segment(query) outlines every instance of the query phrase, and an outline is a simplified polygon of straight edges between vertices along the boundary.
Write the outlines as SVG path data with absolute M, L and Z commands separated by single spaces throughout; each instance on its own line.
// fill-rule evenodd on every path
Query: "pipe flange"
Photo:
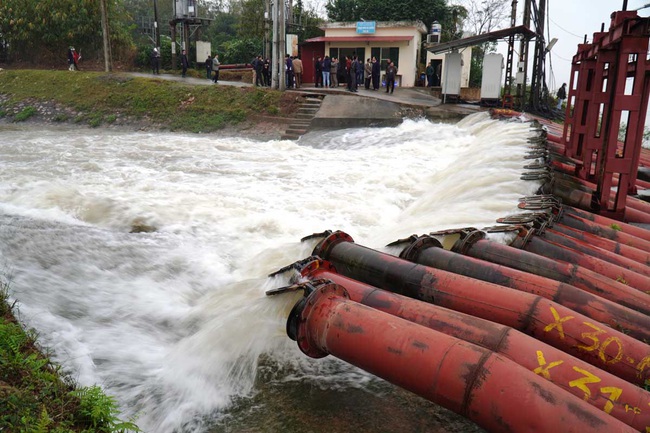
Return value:
M 529 172 L 523 173 L 520 177 L 521 180 L 546 180 L 544 181 L 550 180 L 551 176 L 550 172 L 544 171 L 536 171 L 534 172 Z
M 436 247 L 443 248 L 441 243 L 436 239 L 429 235 L 424 235 L 419 237 L 415 240 L 400 253 L 399 258 L 413 262 L 415 262 L 421 251 L 429 248 Z
M 444 236 L 449 235 L 460 234 L 461 236 L 469 234 L 474 231 L 478 230 L 477 228 L 473 227 L 467 227 L 463 228 L 460 228 L 443 230 L 429 233 L 430 236 Z
M 521 225 L 521 229 L 519 233 L 517 238 L 512 242 L 510 246 L 521 249 L 524 249 L 526 245 L 530 242 L 530 240 L 536 233 L 536 229 L 532 228 L 526 228 Z
M 319 303 L 323 297 L 330 299 L 333 297 L 341 297 L 348 300 L 350 297 L 347 291 L 341 286 L 329 280 L 319 280 L 317 285 L 313 285 L 313 289 L 309 295 L 303 298 L 295 304 L 288 318 L 286 327 L 288 336 L 293 340 L 297 342 L 301 351 L 308 356 L 314 358 L 323 358 L 329 354 L 320 348 L 313 344 L 309 330 L 307 326 L 307 320 L 314 309 L 317 309 Z M 313 281 L 312 285 L 318 281 Z
M 325 270 L 329 272 L 335 273 L 337 272 L 333 264 L 325 259 L 317 258 L 305 264 L 299 271 L 303 277 L 307 277 L 311 274 L 318 270 Z
M 336 245 L 342 242 L 346 242 L 355 243 L 351 236 L 344 232 L 340 231 L 331 232 L 327 237 L 317 244 L 312 253 L 314 255 L 327 258 L 332 248 Z
M 482 229 L 481 230 L 487 233 L 501 233 L 518 232 L 522 229 L 520 225 L 497 225 L 499 226 L 494 226 L 486 227 Z
M 474 231 L 467 233 L 461 234 L 461 238 L 452 246 L 451 251 L 454 252 L 465 255 L 470 247 L 475 243 L 480 240 L 485 239 L 486 233 L 480 230 L 476 229 Z

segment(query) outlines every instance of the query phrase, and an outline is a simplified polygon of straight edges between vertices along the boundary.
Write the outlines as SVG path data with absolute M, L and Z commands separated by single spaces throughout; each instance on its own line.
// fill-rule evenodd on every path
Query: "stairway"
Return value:
M 304 99 L 297 111 L 295 118 L 289 125 L 280 139 L 295 140 L 299 139 L 301 135 L 305 134 L 308 130 L 312 120 L 320 108 L 323 96 L 321 95 L 306 95 Z

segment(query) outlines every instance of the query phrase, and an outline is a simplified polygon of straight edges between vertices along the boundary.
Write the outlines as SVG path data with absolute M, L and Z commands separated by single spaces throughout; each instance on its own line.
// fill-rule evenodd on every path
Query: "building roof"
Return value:
M 378 36 L 360 35 L 355 36 L 323 36 L 309 39 L 304 41 L 305 43 L 316 42 L 382 42 L 386 42 L 409 41 L 413 40 L 413 36 Z
M 377 27 L 386 28 L 413 28 L 417 29 L 421 33 L 427 33 L 427 28 L 425 24 L 419 20 L 414 21 L 376 21 Z M 325 23 L 318 27 L 322 30 L 331 29 L 351 28 L 352 29 L 356 28 L 357 21 L 353 22 L 331 22 Z M 369 23 L 373 20 L 368 20 Z
M 438 53 L 449 51 L 459 48 L 478 45 L 486 42 L 495 41 L 511 35 L 519 34 L 528 39 L 533 39 L 537 34 L 524 25 L 518 26 L 472 36 L 439 44 L 425 43 L 424 46 L 429 52 Z

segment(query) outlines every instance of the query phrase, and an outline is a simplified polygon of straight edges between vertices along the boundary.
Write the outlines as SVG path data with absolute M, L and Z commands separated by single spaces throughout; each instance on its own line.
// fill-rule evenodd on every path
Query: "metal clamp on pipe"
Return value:
M 428 248 L 435 247 L 439 248 L 443 248 L 442 244 L 438 240 L 433 237 L 429 235 L 423 235 L 414 239 L 411 244 L 402 251 L 399 256 L 400 258 L 414 262 L 417 262 L 417 258 L 421 251 Z

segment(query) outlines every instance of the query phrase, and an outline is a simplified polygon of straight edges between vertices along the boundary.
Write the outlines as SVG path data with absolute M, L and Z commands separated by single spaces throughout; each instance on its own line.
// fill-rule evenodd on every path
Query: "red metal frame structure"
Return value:
M 613 12 L 609 31 L 594 33 L 593 42 L 580 44 L 573 60 L 565 122 L 562 140 L 565 146 L 565 155 L 575 160 L 577 164 L 576 175 L 580 178 L 597 183 L 596 191 L 592 196 L 591 206 L 593 210 L 616 219 L 624 220 L 627 194 L 636 194 L 635 182 L 639 164 L 644 124 L 650 90 L 650 62 L 647 58 L 650 33 L 650 18 L 642 18 L 634 11 Z M 619 149 L 619 131 L 622 121 L 627 124 L 625 136 Z

